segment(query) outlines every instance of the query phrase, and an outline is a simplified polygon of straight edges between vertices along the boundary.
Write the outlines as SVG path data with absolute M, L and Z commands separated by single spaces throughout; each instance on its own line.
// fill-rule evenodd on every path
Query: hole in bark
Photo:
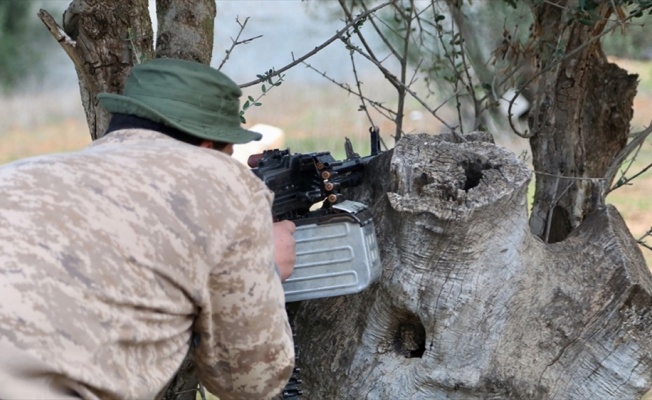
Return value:
M 464 170 L 466 178 L 463 189 L 466 191 L 479 185 L 480 182 L 483 176 L 483 172 L 481 171 L 487 170 L 492 168 L 491 164 L 485 161 L 478 159 L 474 161 L 464 160 L 459 164 Z
M 421 194 L 422 190 L 423 187 L 431 183 L 432 179 L 426 173 L 422 173 L 416 177 L 414 181 L 414 186 L 417 193 L 417 194 Z
M 552 217 L 550 225 L 550 230 L 548 233 L 548 243 L 556 243 L 564 240 L 569 234 L 572 228 L 569 219 L 567 211 L 563 207 L 559 206 L 555 206 L 553 210 Z
M 404 318 L 398 323 L 394 339 L 394 345 L 397 352 L 407 358 L 421 358 L 425 351 L 425 340 L 426 338 L 425 329 L 419 317 L 413 314 L 402 317 Z

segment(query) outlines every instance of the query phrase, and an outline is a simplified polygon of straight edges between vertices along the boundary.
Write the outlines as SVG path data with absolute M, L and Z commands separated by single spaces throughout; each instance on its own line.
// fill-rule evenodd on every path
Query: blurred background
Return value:
M 39 7 L 48 10 L 60 23 L 69 0 L 0 0 L 0 164 L 39 154 L 77 150 L 87 145 L 90 140 L 73 65 L 36 16 Z M 337 41 L 306 62 L 311 66 L 299 65 L 285 73 L 282 84 L 260 99 L 261 106 L 248 109 L 245 115 L 247 128 L 263 123 L 283 130 L 283 147 L 290 147 L 293 152 L 329 151 L 338 159 L 344 156 L 343 144 L 345 136 L 351 139 L 357 152 L 364 156 L 369 153 L 368 130 L 372 124 L 379 126 L 385 145 L 393 147 L 393 123 L 374 114 L 372 122 L 360 110 L 359 100 L 330 81 L 354 85 L 349 52 L 341 42 Z M 219 66 L 240 29 L 239 23 L 248 22 L 240 39 L 257 38 L 245 45 L 237 46 L 221 70 L 240 84 L 244 84 L 271 69 L 280 69 L 324 42 L 344 25 L 337 15 L 337 2 L 289 0 L 218 0 L 212 66 Z M 636 98 L 632 132 L 642 130 L 652 119 L 652 38 L 649 17 L 647 23 L 624 32 L 618 30 L 603 38 L 603 47 L 612 60 L 628 71 L 639 75 L 639 90 Z M 641 237 L 652 225 L 652 172 L 648 171 L 628 186 L 616 190 L 606 200 L 618 206 L 635 238 Z M 395 103 L 395 93 L 372 64 L 356 63 L 357 72 L 369 97 L 389 105 Z M 416 101 L 408 100 L 404 132 L 424 132 L 436 134 L 444 130 L 440 122 L 422 109 Z M 508 132 L 492 132 L 498 145 L 507 147 L 527 161 L 528 143 Z M 649 137 L 632 169 L 640 169 L 652 163 L 652 143 Z M 445 119 L 455 120 L 456 110 L 444 106 L 438 114 Z M 244 88 L 245 95 L 257 98 L 262 93 L 259 86 Z M 652 267 L 652 251 L 644 250 L 648 265 Z

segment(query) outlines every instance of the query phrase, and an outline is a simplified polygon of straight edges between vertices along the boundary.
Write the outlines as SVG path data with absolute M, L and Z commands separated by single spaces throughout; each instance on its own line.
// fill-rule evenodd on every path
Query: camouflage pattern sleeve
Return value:
M 250 209 L 236 229 L 234 241 L 225 250 L 220 267 L 212 272 L 208 279 L 208 288 L 211 297 L 210 310 L 202 310 L 194 330 L 202 335 L 195 353 L 195 359 L 199 368 L 201 381 L 209 391 L 223 400 L 238 399 L 261 399 L 270 398 L 280 392 L 291 375 L 294 359 L 292 337 L 285 310 L 284 295 L 280 281 L 273 268 L 273 253 L 271 209 L 271 194 L 265 188 L 252 196 Z

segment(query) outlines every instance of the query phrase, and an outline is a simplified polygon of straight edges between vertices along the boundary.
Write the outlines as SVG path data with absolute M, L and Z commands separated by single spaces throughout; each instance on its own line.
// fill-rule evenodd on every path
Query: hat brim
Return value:
M 257 132 L 250 131 L 240 127 L 210 126 L 197 123 L 195 121 L 183 120 L 164 115 L 156 110 L 137 100 L 127 96 L 110 93 L 101 93 L 96 96 L 106 111 L 110 113 L 118 113 L 134 115 L 151 120 L 164 125 L 169 126 L 194 136 L 208 140 L 237 144 L 242 144 L 261 139 L 262 135 Z

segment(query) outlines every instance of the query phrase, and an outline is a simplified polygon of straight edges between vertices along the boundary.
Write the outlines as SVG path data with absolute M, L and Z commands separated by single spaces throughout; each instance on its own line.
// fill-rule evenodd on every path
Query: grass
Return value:
M 70 89 L 63 91 L 54 91 L 46 93 L 30 93 L 18 95 L 0 97 L 0 165 L 9 162 L 19 159 L 48 153 L 72 151 L 82 148 L 91 142 L 77 89 Z
M 60 120 L 37 126 L 30 128 L 19 127 L 0 135 L 0 163 L 6 163 L 23 158 L 56 152 L 65 152 L 79 150 L 91 142 L 85 120 L 71 118 L 66 118 Z

